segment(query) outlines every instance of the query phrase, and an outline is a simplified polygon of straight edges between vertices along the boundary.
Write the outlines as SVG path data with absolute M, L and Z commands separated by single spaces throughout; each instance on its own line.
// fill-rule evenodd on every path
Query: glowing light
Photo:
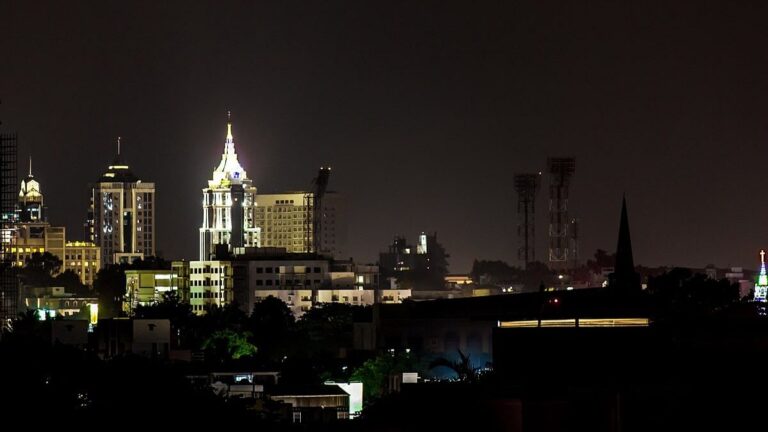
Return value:
M 766 298 L 768 295 L 768 274 L 766 273 L 765 256 L 765 251 L 761 249 L 760 253 L 761 259 L 761 265 L 757 283 L 754 289 L 754 301 L 759 302 L 766 302 Z
M 88 305 L 89 307 L 90 324 L 95 326 L 98 322 L 98 304 L 96 303 L 92 303 Z
M 527 328 L 550 327 L 560 328 L 565 327 L 648 327 L 650 323 L 650 319 L 646 318 L 582 318 L 578 319 L 561 319 L 545 320 L 499 321 L 497 325 L 500 328 Z

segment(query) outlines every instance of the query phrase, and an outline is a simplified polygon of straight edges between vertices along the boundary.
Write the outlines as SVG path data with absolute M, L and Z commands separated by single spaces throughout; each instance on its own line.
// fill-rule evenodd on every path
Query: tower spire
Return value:
M 227 122 L 227 138 L 226 136 L 227 143 L 232 143 L 233 141 L 232 128 L 231 116 L 231 112 L 229 109 L 227 112 L 228 121 Z
M 639 275 L 635 272 L 627 209 L 625 196 L 623 196 L 621 213 L 614 272 L 610 277 L 609 285 L 621 289 L 627 290 L 640 289 L 640 280 Z
M 121 152 L 121 138 L 119 135 L 117 138 L 117 155 L 119 156 Z
M 32 177 L 32 158 L 30 154 L 29 157 L 29 177 Z

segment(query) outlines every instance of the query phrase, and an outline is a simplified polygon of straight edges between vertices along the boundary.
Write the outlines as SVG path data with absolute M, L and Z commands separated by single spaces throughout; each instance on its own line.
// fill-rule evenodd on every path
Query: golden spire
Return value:
M 233 141 L 232 130 L 231 115 L 231 111 L 228 110 L 227 115 L 228 115 L 227 132 L 227 142 L 231 142 Z

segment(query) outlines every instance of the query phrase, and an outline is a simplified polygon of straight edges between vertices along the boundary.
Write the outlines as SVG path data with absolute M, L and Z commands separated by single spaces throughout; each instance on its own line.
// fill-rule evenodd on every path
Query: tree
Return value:
M 473 366 L 470 359 L 470 354 L 465 355 L 459 348 L 458 353 L 460 358 L 456 361 L 452 361 L 442 357 L 436 359 L 431 362 L 429 367 L 432 369 L 439 367 L 447 367 L 457 374 L 459 380 L 465 382 L 476 382 L 478 377 L 478 370 L 480 369 Z
M 359 381 L 363 383 L 364 398 L 367 405 L 384 395 L 389 377 L 394 374 L 415 370 L 419 369 L 418 364 L 418 360 L 408 353 L 386 353 L 377 356 L 366 361 L 352 372 L 350 379 L 352 381 Z
M 594 255 L 594 260 L 588 259 L 586 265 L 592 273 L 596 274 L 600 274 L 603 268 L 610 268 L 615 266 L 616 254 L 608 254 L 605 250 L 597 249 Z
M 25 267 L 29 269 L 38 270 L 52 277 L 60 271 L 62 264 L 62 260 L 49 252 L 35 252 L 25 260 Z
M 711 279 L 701 274 L 693 274 L 691 270 L 683 268 L 675 268 L 658 276 L 649 278 L 647 293 L 663 311 L 670 315 L 712 313 L 739 301 L 739 289 L 737 284 L 732 284 L 726 279 L 719 280 Z
M 121 313 L 122 303 L 125 296 L 126 286 L 125 271 L 126 265 L 113 264 L 99 270 L 94 281 L 94 289 L 97 293 L 99 300 L 100 315 L 104 317 L 118 317 Z
M 257 351 L 256 347 L 247 340 L 252 335 L 248 332 L 238 332 L 228 329 L 216 331 L 203 343 L 202 347 L 216 362 L 223 363 L 234 360 L 255 355 Z
M 247 321 L 247 326 L 253 335 L 253 341 L 259 348 L 261 356 L 270 362 L 277 362 L 283 359 L 288 353 L 290 345 L 293 341 L 292 334 L 295 328 L 295 319 L 288 305 L 281 300 L 272 296 L 269 296 L 263 300 L 255 304 L 251 314 Z
M 87 296 L 91 294 L 90 290 L 81 281 L 79 276 L 73 270 L 67 270 L 55 276 L 53 283 L 57 286 L 61 286 L 65 288 L 65 292 L 74 294 L 78 296 Z
M 136 310 L 136 318 L 148 318 L 152 319 L 163 318 L 171 320 L 172 323 L 179 324 L 183 324 L 189 320 L 193 315 L 191 307 L 188 303 L 182 302 L 177 291 L 168 291 L 162 294 L 162 300 L 152 305 L 144 306 L 139 305 Z
M 56 256 L 48 252 L 41 253 L 36 252 L 26 259 L 24 267 L 20 270 L 20 275 L 24 283 L 28 286 L 52 286 L 54 281 L 53 275 L 57 274 L 60 270 L 63 262 Z

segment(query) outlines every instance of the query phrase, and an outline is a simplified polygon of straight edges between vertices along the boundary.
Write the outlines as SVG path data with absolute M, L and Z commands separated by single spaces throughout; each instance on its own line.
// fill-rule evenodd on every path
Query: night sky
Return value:
M 197 258 L 201 192 L 224 148 L 226 110 L 232 109 L 236 147 L 245 168 L 261 193 L 307 188 L 320 165 L 333 165 L 330 188 L 347 196 L 349 255 L 372 262 L 397 233 L 414 240 L 420 231 L 436 231 L 449 253 L 452 272 L 468 271 L 473 258 L 515 260 L 517 242 L 513 173 L 545 170 L 546 156 L 575 156 L 578 164 L 571 195 L 571 210 L 580 220 L 582 258 L 599 248 L 615 249 L 622 192 L 627 195 L 636 263 L 651 265 L 756 265 L 758 248 L 768 248 L 768 200 L 764 186 L 768 127 L 768 2 L 696 1 L 581 2 L 505 1 L 483 3 L 430 1 L 386 2 L 279 1 L 275 2 L 109 1 L 39 2 L 0 0 L 0 116 L 4 129 L 18 131 L 20 160 L 32 154 L 52 223 L 67 225 L 69 238 L 81 238 L 89 197 L 87 183 L 96 180 L 114 156 L 116 136 L 123 136 L 123 153 L 136 174 L 157 184 L 159 250 L 168 258 Z M 537 256 L 545 259 L 547 202 L 544 188 L 538 199 Z

